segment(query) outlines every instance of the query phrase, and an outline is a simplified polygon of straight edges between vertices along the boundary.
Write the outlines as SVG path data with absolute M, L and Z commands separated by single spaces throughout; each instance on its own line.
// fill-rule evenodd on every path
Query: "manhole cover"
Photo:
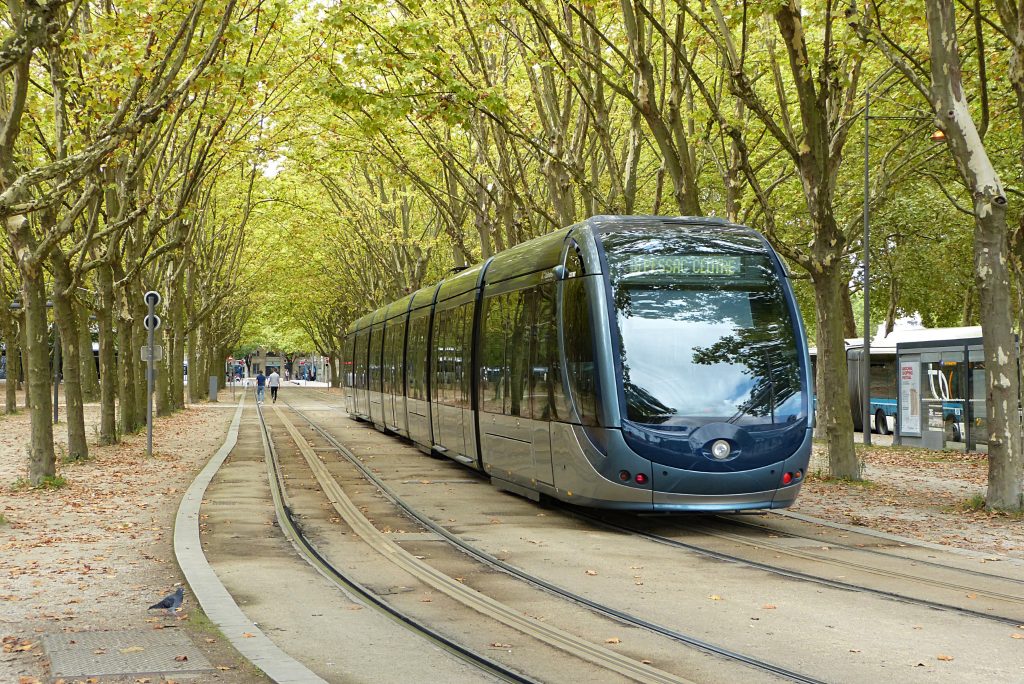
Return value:
M 213 670 L 212 665 L 186 635 L 175 629 L 142 630 L 48 634 L 42 637 L 43 646 L 51 661 L 51 672 L 54 677 L 87 677 L 91 676 L 187 673 Z

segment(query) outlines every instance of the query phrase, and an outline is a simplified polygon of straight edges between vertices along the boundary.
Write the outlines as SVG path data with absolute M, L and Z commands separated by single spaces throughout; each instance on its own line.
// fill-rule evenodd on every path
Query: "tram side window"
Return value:
M 450 326 L 447 340 L 448 354 L 450 360 L 451 372 L 449 391 L 449 406 L 460 406 L 463 400 L 462 391 L 462 377 L 465 367 L 464 362 L 465 350 L 463 345 L 464 335 L 463 330 L 465 323 L 465 307 L 459 307 L 450 311 Z
M 566 255 L 565 266 L 566 270 L 570 273 L 570 277 L 577 277 L 587 275 L 580 254 L 580 249 L 576 243 L 572 241 Z
M 369 368 L 369 387 L 371 391 L 379 392 L 381 389 L 381 358 L 383 343 L 383 327 L 377 327 L 371 330 L 371 336 Z
M 465 408 L 471 408 L 471 388 L 472 350 L 474 319 L 474 302 L 461 306 L 463 321 L 462 334 L 460 348 L 461 367 L 460 382 L 460 400 L 459 405 Z
M 528 393 L 529 362 L 531 329 L 536 294 L 531 290 L 506 293 L 509 305 L 506 309 L 508 324 L 506 336 L 506 358 L 508 362 L 508 377 L 509 400 L 505 405 L 505 415 L 530 417 L 530 401 Z
M 429 319 L 425 314 L 410 320 L 409 326 L 407 360 L 408 394 L 409 398 L 423 400 L 427 399 L 425 390 L 426 386 L 427 331 Z
M 554 283 L 545 283 L 536 290 L 536 312 L 532 338 L 531 355 L 530 395 L 532 402 L 532 417 L 537 420 L 552 421 L 566 419 L 569 414 L 567 400 L 563 390 L 560 357 L 558 348 L 557 329 L 555 315 L 555 295 L 556 289 Z
M 596 396 L 596 386 L 593 339 L 590 316 L 589 299 L 586 290 L 586 279 L 579 278 L 563 281 L 563 318 L 566 361 L 571 395 L 584 425 L 597 425 Z
M 341 375 L 343 387 L 352 387 L 352 350 L 353 340 L 352 336 L 346 336 L 343 341 L 341 353 Z
M 431 399 L 436 403 L 442 403 L 444 382 L 442 377 L 443 371 L 443 360 L 444 356 L 442 338 L 446 323 L 447 313 L 443 311 L 435 311 L 432 332 L 431 376 L 433 381 L 431 388 L 432 395 Z
M 367 356 L 368 352 L 367 345 L 367 332 L 361 332 L 356 336 L 355 345 L 355 379 L 354 386 L 365 390 L 366 386 Z
M 505 393 L 504 381 L 505 373 L 505 333 L 504 300 L 501 296 L 491 296 L 484 299 L 482 312 L 483 322 L 483 333 L 481 341 L 480 382 L 480 406 L 483 411 L 493 413 L 502 413 Z
M 402 331 L 404 327 L 404 322 L 394 318 L 385 330 L 384 373 L 384 393 L 394 395 L 398 394 L 398 381 L 400 377 Z
M 458 323 L 456 310 L 449 309 L 440 314 L 440 327 L 437 337 L 438 342 L 435 348 L 437 372 L 435 378 L 439 385 L 437 395 L 439 402 L 448 405 L 453 405 L 455 397 L 455 375 L 456 371 L 455 352 L 453 341 L 454 331 Z

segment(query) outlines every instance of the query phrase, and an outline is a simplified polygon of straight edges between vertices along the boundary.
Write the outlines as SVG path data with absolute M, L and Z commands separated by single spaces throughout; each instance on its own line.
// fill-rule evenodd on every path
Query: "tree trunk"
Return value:
M 10 336 L 5 339 L 6 345 L 7 367 L 7 377 L 5 383 L 5 412 L 8 414 L 13 414 L 17 412 L 17 399 L 16 392 L 20 370 L 20 348 L 17 342 L 17 335 L 14 331 L 13 325 Z
M 858 337 L 858 333 L 856 323 L 852 302 L 851 293 L 848 287 L 844 287 L 841 292 L 842 298 L 843 328 L 844 336 L 848 338 Z
M 330 371 L 331 375 L 330 380 L 330 384 L 332 388 L 340 388 L 341 382 L 341 362 L 340 355 L 336 352 L 332 352 L 329 357 Z
M 118 403 L 119 415 L 119 430 L 122 435 L 134 433 L 138 426 L 136 411 L 135 384 L 135 366 L 131 358 L 132 340 L 130 320 L 123 315 L 119 318 L 117 327 L 118 349 L 118 372 L 119 399 Z
M 98 401 L 100 397 L 100 391 L 98 374 L 95 356 L 93 352 L 92 327 L 90 320 L 90 313 L 88 307 L 80 306 L 76 311 L 79 324 L 78 328 L 79 334 L 78 342 L 80 359 L 80 375 L 83 401 L 88 402 Z
M 134 368 L 135 388 L 134 393 L 136 404 L 135 410 L 138 428 L 146 427 L 147 408 L 149 399 L 147 381 L 147 363 L 142 360 L 140 354 L 141 349 L 148 344 L 148 334 L 144 327 L 143 322 L 148 313 L 148 309 L 142 297 L 144 291 L 140 283 L 133 286 L 126 286 L 126 292 L 132 312 L 131 330 L 132 344 L 129 357 Z
M 196 380 L 200 373 L 198 347 L 198 331 L 194 329 L 188 333 L 187 340 L 188 374 L 188 394 L 190 403 L 196 403 L 202 399 L 201 390 L 201 383 Z
M 817 321 L 817 371 L 816 386 L 818 419 L 816 424 L 818 433 L 823 433 L 827 443 L 830 473 L 835 477 L 857 480 L 862 478 L 861 465 L 854 449 L 852 436 L 853 428 L 848 389 L 847 367 L 842 310 L 842 291 L 846 289 L 841 267 L 835 266 L 813 274 Z
M 67 418 L 68 446 L 67 459 L 72 460 L 84 460 L 88 458 L 80 375 L 81 371 L 78 323 L 74 305 L 67 293 L 72 286 L 70 270 L 64 260 L 64 256 L 57 250 L 52 254 L 51 263 L 54 273 L 53 296 L 54 319 L 59 332 L 63 358 L 62 366 Z
M 183 371 L 185 352 L 184 346 L 185 314 L 184 287 L 183 278 L 179 275 L 171 284 L 167 306 L 170 334 L 167 342 L 168 346 L 167 352 L 170 389 L 170 402 L 172 410 L 180 410 L 184 408 L 184 378 Z
M 18 347 L 18 371 L 16 388 L 24 391 L 25 395 L 23 400 L 23 404 L 27 409 L 30 404 L 30 391 L 27 380 L 27 348 L 25 340 L 27 339 L 27 329 L 23 314 L 18 321 L 18 330 L 17 334 L 19 342 Z
M 972 195 L 975 215 L 974 254 L 975 281 L 978 289 L 985 358 L 986 387 L 986 407 L 988 426 L 989 483 L 986 504 L 989 509 L 1021 510 L 1024 505 L 1022 486 L 1024 475 L 1021 428 L 1018 410 L 1020 396 L 1016 344 L 1012 329 L 1008 264 L 1009 257 L 1005 191 L 976 128 L 963 90 L 953 0 L 934 0 L 926 3 L 932 82 L 931 97 L 938 125 L 943 131 L 961 177 Z
M 115 308 L 115 299 L 113 289 L 113 275 L 109 265 L 105 264 L 97 268 L 97 281 L 100 294 L 100 306 L 97 312 L 97 321 L 99 332 L 100 398 L 100 443 L 111 444 L 118 442 L 118 434 L 115 419 L 115 408 L 117 388 L 117 364 L 115 354 L 115 341 L 113 323 L 113 312 Z
M 42 484 L 45 478 L 56 476 L 56 467 L 53 441 L 51 387 L 51 369 L 49 359 L 49 335 L 46 310 L 46 295 L 41 268 L 21 268 L 25 327 L 25 345 L 27 352 L 27 368 L 26 377 L 30 395 L 31 433 L 29 464 L 29 481 L 34 487 Z
M 164 326 L 160 327 L 154 335 L 154 344 L 163 347 L 164 354 L 160 360 L 154 362 L 155 378 L 155 416 L 169 416 L 172 411 L 170 399 L 170 393 L 168 369 L 168 350 L 164 333 Z

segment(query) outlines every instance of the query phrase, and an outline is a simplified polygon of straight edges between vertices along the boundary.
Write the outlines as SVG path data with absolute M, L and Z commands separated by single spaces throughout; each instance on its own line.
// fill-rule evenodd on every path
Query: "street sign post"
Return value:
M 148 333 L 148 345 L 142 349 L 142 357 L 147 363 L 147 456 L 152 458 L 153 397 L 154 385 L 154 362 L 162 357 L 162 348 L 154 346 L 154 333 L 160 326 L 161 320 L 154 311 L 161 301 L 161 295 L 155 291 L 147 291 L 144 296 L 144 300 L 148 308 L 148 314 L 144 320 L 144 326 Z

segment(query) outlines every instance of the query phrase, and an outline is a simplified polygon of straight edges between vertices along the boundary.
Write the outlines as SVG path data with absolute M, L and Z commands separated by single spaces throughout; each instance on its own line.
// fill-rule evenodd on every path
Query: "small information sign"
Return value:
M 152 358 L 150 355 L 150 347 L 148 345 L 141 347 L 141 361 L 160 361 L 163 357 L 163 350 L 161 345 L 154 345 L 152 348 Z

